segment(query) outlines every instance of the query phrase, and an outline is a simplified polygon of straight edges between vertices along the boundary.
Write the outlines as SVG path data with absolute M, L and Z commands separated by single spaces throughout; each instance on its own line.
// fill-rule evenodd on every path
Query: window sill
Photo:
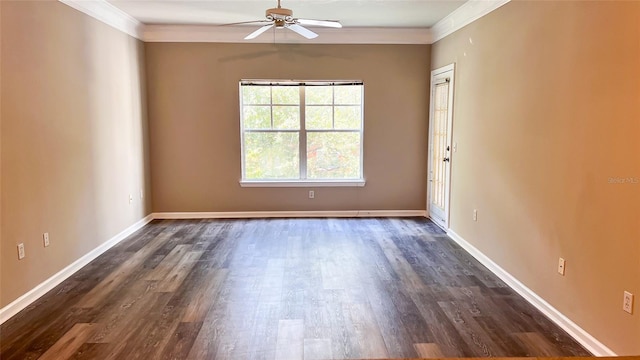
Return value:
M 312 181 L 299 180 L 285 181 L 251 181 L 243 180 L 239 182 L 241 187 L 316 187 L 361 187 L 365 186 L 365 180 L 342 180 L 334 181 L 330 180 Z

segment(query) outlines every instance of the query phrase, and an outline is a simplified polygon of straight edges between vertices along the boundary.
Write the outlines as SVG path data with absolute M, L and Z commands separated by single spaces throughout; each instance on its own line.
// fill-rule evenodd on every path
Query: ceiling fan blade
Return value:
M 267 20 L 255 20 L 251 21 L 247 21 L 230 23 L 220 24 L 215 25 L 217 26 L 229 26 L 246 24 L 259 23 L 271 23 L 271 21 Z
M 308 39 L 312 39 L 317 37 L 319 35 L 312 31 L 305 28 L 297 24 L 292 24 L 287 26 L 287 28 L 299 34 Z
M 266 31 L 273 27 L 273 23 L 261 27 L 255 31 L 245 37 L 244 39 L 247 40 L 253 39 L 260 35 Z
M 342 28 L 342 24 L 338 21 L 332 20 L 324 20 L 302 19 L 295 19 L 297 23 L 304 25 L 317 26 L 329 27 L 336 28 Z

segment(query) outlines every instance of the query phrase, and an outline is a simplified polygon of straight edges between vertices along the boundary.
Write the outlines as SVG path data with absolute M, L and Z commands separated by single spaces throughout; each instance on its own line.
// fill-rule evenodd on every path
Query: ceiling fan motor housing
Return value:
M 266 18 L 269 20 L 284 20 L 289 22 L 293 20 L 293 14 L 292 10 L 284 8 L 273 8 L 266 10 Z

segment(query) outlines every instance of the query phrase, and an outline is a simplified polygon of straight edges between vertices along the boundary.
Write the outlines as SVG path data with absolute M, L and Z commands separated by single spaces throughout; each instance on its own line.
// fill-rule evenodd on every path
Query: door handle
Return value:
M 443 158 L 443 162 L 448 162 L 451 160 L 447 157 L 445 158 Z

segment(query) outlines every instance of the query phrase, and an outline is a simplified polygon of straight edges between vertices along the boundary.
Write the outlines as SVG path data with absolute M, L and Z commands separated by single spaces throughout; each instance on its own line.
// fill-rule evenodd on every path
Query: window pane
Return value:
M 335 129 L 350 129 L 359 130 L 361 122 L 361 106 L 335 106 Z
M 333 101 L 333 86 L 306 86 L 305 89 L 305 100 L 306 104 L 332 105 Z
M 306 129 L 332 129 L 332 106 L 306 106 L 306 112 L 305 125 Z
M 243 123 L 244 129 L 267 129 L 271 128 L 271 110 L 270 106 L 243 106 Z
M 310 179 L 333 179 L 348 178 L 346 179 L 360 178 L 360 133 L 341 133 L 327 132 L 319 133 L 309 132 L 307 135 L 307 177 Z
M 293 129 L 297 130 L 300 126 L 300 111 L 298 106 L 273 106 L 274 129 Z
M 300 97 L 299 91 L 299 87 L 295 86 L 273 86 L 273 104 L 299 104 L 300 102 L 299 95 Z
M 271 100 L 270 87 L 266 86 L 242 86 L 243 104 L 270 104 Z
M 335 104 L 361 104 L 361 99 L 362 91 L 360 85 L 354 85 L 348 86 L 335 86 Z
M 245 161 L 245 173 L 246 179 L 295 179 L 299 178 L 299 152 L 298 133 L 285 133 L 279 132 L 271 133 L 245 133 L 244 141 Z

